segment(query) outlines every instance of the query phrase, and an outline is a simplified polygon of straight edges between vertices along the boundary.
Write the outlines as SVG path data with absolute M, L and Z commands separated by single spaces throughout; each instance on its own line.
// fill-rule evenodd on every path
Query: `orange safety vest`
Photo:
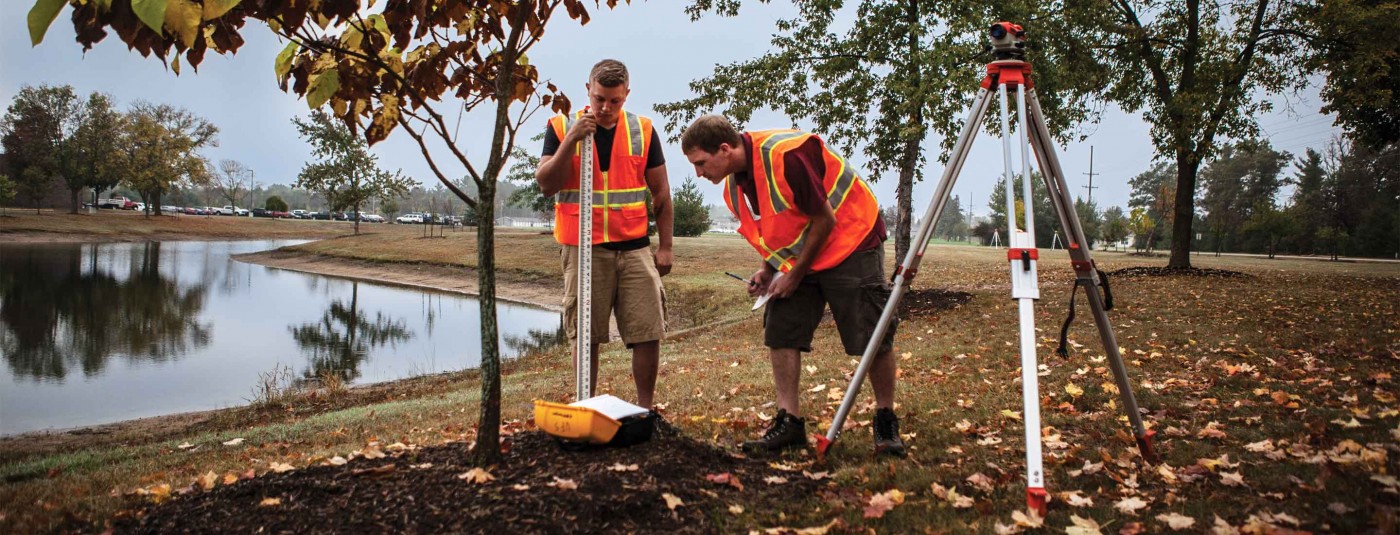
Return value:
M 794 209 L 793 194 L 784 174 L 784 155 L 810 139 L 817 139 L 822 148 L 825 173 L 822 180 L 823 188 L 836 216 L 836 223 L 822 250 L 811 264 L 810 271 L 815 272 L 836 266 L 847 258 L 872 230 L 879 216 L 878 202 L 869 187 L 841 157 L 830 150 L 820 138 L 810 133 L 794 130 L 768 130 L 750 132 L 753 144 L 751 168 L 760 217 L 756 221 L 745 197 L 732 176 L 725 178 L 725 202 L 740 224 L 738 232 L 747 239 L 769 265 L 785 273 L 790 271 L 804 247 L 810 218 Z
M 646 165 L 653 129 L 650 119 L 624 111 L 618 119 L 608 173 L 601 171 L 596 150 L 593 159 L 593 214 L 592 243 L 597 244 L 633 240 L 646 236 L 648 231 L 648 218 L 645 200 L 647 189 L 645 178 Z M 566 245 L 579 245 L 579 178 L 581 174 L 580 149 L 577 145 L 572 152 L 572 172 L 555 198 L 555 238 L 558 243 Z M 569 126 L 584 113 L 580 111 L 572 114 L 557 115 L 548 121 L 557 137 L 562 140 Z

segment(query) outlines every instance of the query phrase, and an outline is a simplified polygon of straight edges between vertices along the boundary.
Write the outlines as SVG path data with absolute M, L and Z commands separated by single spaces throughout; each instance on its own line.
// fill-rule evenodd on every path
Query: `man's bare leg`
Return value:
M 653 400 L 659 365 L 659 340 L 634 344 L 632 350 L 632 370 L 637 392 L 638 405 L 647 408 L 652 408 Z
M 798 394 L 801 367 L 800 363 L 801 358 L 799 349 L 770 349 L 770 355 L 778 406 L 794 417 L 800 417 Z
M 877 408 L 893 408 L 897 370 L 897 366 L 892 349 L 878 353 L 875 357 L 868 374 L 875 395 Z

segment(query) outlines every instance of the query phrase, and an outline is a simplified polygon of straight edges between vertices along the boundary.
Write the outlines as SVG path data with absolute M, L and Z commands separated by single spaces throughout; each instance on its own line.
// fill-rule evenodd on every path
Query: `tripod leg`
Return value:
M 1031 114 L 1027 119 L 1031 124 L 1029 130 L 1044 177 L 1060 220 L 1069 240 L 1067 249 L 1078 281 L 1085 286 L 1089 304 L 1110 364 L 1125 412 L 1132 426 L 1141 455 L 1149 463 L 1157 463 L 1152 441 L 1155 432 L 1145 429 L 1113 329 L 1105 311 L 1103 298 L 1098 292 L 1099 277 L 1088 248 L 1088 244 L 1073 206 L 1069 200 L 1068 189 L 1037 99 L 1033 89 L 1027 99 Z
M 940 179 L 939 186 L 926 211 L 913 243 L 892 279 L 893 288 L 850 384 L 825 436 L 817 435 L 815 439 L 819 458 L 823 456 L 832 443 L 837 439 L 858 393 L 904 294 L 917 272 L 928 244 L 931 232 L 950 196 L 954 184 L 966 159 L 989 103 L 990 92 L 986 89 L 981 89 L 975 98 L 957 142 L 954 146 L 949 163 Z

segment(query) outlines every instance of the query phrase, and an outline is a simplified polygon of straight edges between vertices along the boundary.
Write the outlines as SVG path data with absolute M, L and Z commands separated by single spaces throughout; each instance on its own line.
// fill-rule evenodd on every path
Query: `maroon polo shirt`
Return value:
M 822 211 L 821 204 L 827 202 L 823 180 L 825 169 L 823 149 L 816 136 L 812 136 L 799 146 L 786 152 L 783 157 L 786 181 L 793 194 L 794 208 L 804 214 L 813 214 Z M 746 197 L 754 215 L 758 215 L 758 202 L 752 172 L 753 143 L 750 133 L 743 133 L 742 138 L 745 151 L 751 163 L 745 171 L 734 174 L 734 180 Z M 879 247 L 887 237 L 887 230 L 882 217 L 877 213 L 876 224 L 853 252 L 862 251 Z

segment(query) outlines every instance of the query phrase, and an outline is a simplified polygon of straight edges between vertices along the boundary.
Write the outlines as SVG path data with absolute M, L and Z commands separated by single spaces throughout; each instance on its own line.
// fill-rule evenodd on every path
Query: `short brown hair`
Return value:
M 627 86 L 629 83 L 629 75 L 626 67 L 622 62 L 612 59 L 604 59 L 595 64 L 591 71 L 589 76 L 590 82 L 595 82 L 604 87 L 611 88 L 621 86 Z
M 683 153 L 688 153 L 693 149 L 699 149 L 708 153 L 713 153 L 717 152 L 721 144 L 727 144 L 733 147 L 738 147 L 742 142 L 742 137 L 738 131 L 725 116 L 714 114 L 707 114 L 696 119 L 681 135 L 681 145 Z

